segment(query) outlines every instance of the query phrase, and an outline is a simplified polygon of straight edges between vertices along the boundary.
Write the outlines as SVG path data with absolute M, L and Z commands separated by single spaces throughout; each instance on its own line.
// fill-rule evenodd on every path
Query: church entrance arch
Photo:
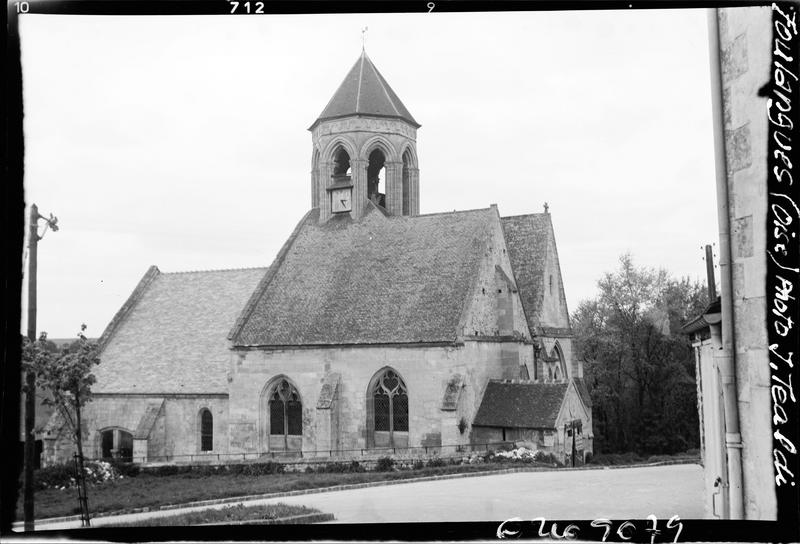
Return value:
M 263 449 L 267 451 L 278 452 L 299 452 L 302 448 L 303 423 L 302 418 L 302 400 L 296 387 L 285 377 L 281 376 L 271 381 L 262 392 L 261 401 Z
M 133 455 L 133 434 L 121 428 L 108 428 L 102 430 L 98 433 L 99 443 L 98 442 L 99 457 L 106 459 L 116 459 L 127 462 L 131 462 Z
M 404 381 L 393 368 L 385 368 L 377 373 L 370 382 L 367 394 L 367 410 L 368 446 L 377 448 L 384 447 L 408 447 L 409 419 L 409 411 L 408 392 Z

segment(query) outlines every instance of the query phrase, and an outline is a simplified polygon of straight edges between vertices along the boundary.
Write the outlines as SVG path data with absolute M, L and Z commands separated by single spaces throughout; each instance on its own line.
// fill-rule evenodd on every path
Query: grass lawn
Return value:
M 304 514 L 319 513 L 319 510 L 298 505 L 288 505 L 280 503 L 271 505 L 251 506 L 247 507 L 239 504 L 216 509 L 211 509 L 170 516 L 155 517 L 135 522 L 116 524 L 115 527 L 166 526 L 185 526 L 242 521 L 252 521 L 271 520 Z
M 129 510 L 142 507 L 184 503 L 193 501 L 316 488 L 324 488 L 338 485 L 390 480 L 398 480 L 435 475 L 505 469 L 521 465 L 506 463 L 481 463 L 477 464 L 436 467 L 426 467 L 421 469 L 385 472 L 331 473 L 286 473 L 255 476 L 220 474 L 202 476 L 191 473 L 166 476 L 156 476 L 145 474 L 88 486 L 87 490 L 90 512 L 94 513 Z M 47 489 L 35 492 L 35 515 L 37 519 L 78 514 L 77 489 Z M 22 520 L 22 498 L 18 498 L 17 519 Z
M 390 480 L 400 480 L 437 475 L 508 469 L 532 465 L 528 463 L 506 462 L 485 462 L 483 463 L 439 466 L 395 471 L 373 472 L 286 473 L 253 475 L 231 474 L 201 474 L 196 472 L 168 475 L 156 475 L 144 473 L 135 476 L 88 486 L 89 510 L 94 514 L 104 512 L 123 512 L 138 508 L 187 503 L 194 501 L 281 492 Z M 77 489 L 50 489 L 35 491 L 35 517 L 39 519 L 78 514 Z M 684 454 L 672 456 L 659 456 L 646 459 L 627 454 L 623 455 L 597 456 L 596 465 L 634 464 L 674 459 L 692 461 L 697 457 Z M 21 489 L 17 505 L 17 520 L 23 519 Z

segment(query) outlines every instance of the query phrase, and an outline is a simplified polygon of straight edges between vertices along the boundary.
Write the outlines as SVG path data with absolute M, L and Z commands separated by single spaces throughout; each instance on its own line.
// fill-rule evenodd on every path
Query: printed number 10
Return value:
M 30 3 L 22 1 L 24 2 L 15 2 L 16 10 L 17 13 L 28 13 L 29 9 L 29 4 Z

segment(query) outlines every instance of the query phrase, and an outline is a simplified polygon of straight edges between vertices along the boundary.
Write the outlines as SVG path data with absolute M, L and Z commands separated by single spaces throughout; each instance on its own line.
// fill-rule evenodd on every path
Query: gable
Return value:
M 499 214 L 495 213 L 489 226 L 488 242 L 480 262 L 479 269 L 461 329 L 464 336 L 482 337 L 511 336 L 530 338 L 529 330 L 516 285 L 512 277 L 513 273 L 500 221 Z
M 456 341 L 460 320 L 483 255 L 494 210 L 484 209 L 412 217 L 404 216 L 386 217 L 373 211 L 360 221 L 341 216 L 322 224 L 311 221 L 303 222 L 286 246 L 286 250 L 270 269 L 271 279 L 259 286 L 247 311 L 230 335 L 235 346 L 277 346 L 421 343 L 451 343 Z
M 532 333 L 541 334 L 543 328 L 569 329 L 569 321 L 558 257 L 550 214 L 542 213 L 505 217 L 501 218 L 502 226 L 514 276 L 528 325 Z
M 559 411 L 556 421 L 559 426 L 564 422 L 568 422 L 576 419 L 580 419 L 586 423 L 589 419 L 590 409 L 585 404 L 575 382 L 570 380 L 567 385 L 564 396 L 564 399 Z
M 227 393 L 226 374 L 230 357 L 226 334 L 243 306 L 265 272 L 264 268 L 173 273 L 164 274 L 151 267 L 146 285 L 141 284 L 109 326 L 109 332 L 104 334 L 100 358 L 101 362 L 94 371 L 97 381 L 93 389 L 96 393 Z

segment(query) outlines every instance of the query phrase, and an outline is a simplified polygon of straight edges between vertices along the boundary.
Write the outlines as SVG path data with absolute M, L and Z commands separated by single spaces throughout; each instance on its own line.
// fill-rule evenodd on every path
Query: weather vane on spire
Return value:
M 365 26 L 361 31 L 362 33 L 362 51 L 366 50 L 365 49 L 365 42 L 366 38 L 365 36 L 366 32 L 368 29 L 369 28 Z

